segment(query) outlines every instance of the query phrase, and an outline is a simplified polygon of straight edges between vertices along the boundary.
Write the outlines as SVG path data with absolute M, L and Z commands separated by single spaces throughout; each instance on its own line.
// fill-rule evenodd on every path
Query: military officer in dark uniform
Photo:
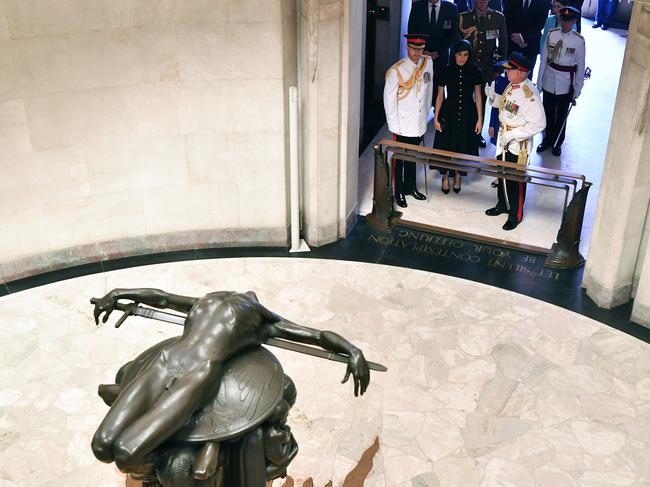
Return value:
M 508 39 L 506 29 L 505 17 L 502 13 L 489 8 L 489 0 L 476 0 L 474 9 L 459 15 L 458 30 L 458 37 L 468 40 L 472 45 L 472 56 L 475 63 L 480 69 L 482 76 L 482 84 L 481 93 L 485 93 L 485 86 L 493 81 L 494 69 L 493 65 L 496 59 L 508 58 Z M 485 105 L 486 100 L 483 96 L 481 119 L 484 119 Z M 479 134 L 479 145 L 484 148 L 486 144 L 481 134 Z

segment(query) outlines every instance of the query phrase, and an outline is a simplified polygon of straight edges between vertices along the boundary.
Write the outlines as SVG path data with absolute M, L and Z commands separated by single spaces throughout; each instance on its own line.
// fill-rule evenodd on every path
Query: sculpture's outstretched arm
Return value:
M 341 353 L 349 356 L 348 365 L 345 376 L 342 382 L 345 383 L 349 378 L 352 373 L 354 380 L 354 388 L 355 396 L 364 393 L 369 383 L 369 369 L 362 351 L 347 340 L 336 333 L 329 331 L 322 331 L 299 325 L 276 315 L 278 321 L 274 322 L 267 328 L 268 338 L 282 338 L 287 340 L 319 346 L 327 351 Z
M 105 323 L 110 315 L 119 299 L 128 299 L 138 303 L 142 303 L 156 308 L 167 309 L 171 309 L 182 312 L 188 313 L 199 298 L 171 294 L 158 289 L 146 288 L 140 288 L 136 289 L 115 289 L 109 292 L 95 303 L 94 316 L 96 324 L 99 324 L 99 318 L 102 313 L 105 313 L 101 321 Z

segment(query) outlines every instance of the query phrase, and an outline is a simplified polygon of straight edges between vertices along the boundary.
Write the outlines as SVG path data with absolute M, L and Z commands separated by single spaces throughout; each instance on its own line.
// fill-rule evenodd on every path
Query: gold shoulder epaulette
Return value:
M 580 38 L 584 40 L 584 37 L 580 34 L 582 33 L 577 32 L 576 30 L 572 30 L 572 32 Z
M 395 63 L 386 71 L 385 75 L 385 79 L 387 79 L 388 76 L 392 69 L 397 69 L 404 61 L 404 59 L 401 59 Z
M 561 27 L 555 27 L 557 28 L 553 28 L 549 30 L 549 33 L 556 31 L 562 30 L 561 29 Z
M 529 98 L 533 96 L 533 92 L 530 87 L 526 84 L 524 84 L 522 88 L 526 98 Z

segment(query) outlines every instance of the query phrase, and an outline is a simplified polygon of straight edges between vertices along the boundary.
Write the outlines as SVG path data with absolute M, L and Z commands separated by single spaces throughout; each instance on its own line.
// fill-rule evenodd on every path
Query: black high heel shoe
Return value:
M 441 186 L 441 190 L 444 194 L 448 194 L 450 191 L 449 185 L 449 181 L 447 179 L 447 188 L 444 187 L 444 178 Z
M 455 193 L 459 193 L 461 190 L 461 180 L 459 177 L 456 185 L 456 181 L 454 181 L 453 190 Z

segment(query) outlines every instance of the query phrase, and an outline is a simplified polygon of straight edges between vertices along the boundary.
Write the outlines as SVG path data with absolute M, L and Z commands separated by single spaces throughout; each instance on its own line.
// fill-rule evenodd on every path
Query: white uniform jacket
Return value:
M 525 79 L 522 83 L 515 85 L 510 83 L 506 88 L 501 96 L 499 114 L 500 128 L 496 151 L 497 157 L 502 153 L 504 145 L 510 153 L 518 155 L 522 144 L 526 143 L 528 155 L 531 153 L 533 136 L 546 128 L 546 120 L 540 94 L 531 81 Z
M 562 32 L 561 28 L 551 29 L 548 35 L 544 48 L 541 53 L 541 61 L 537 81 L 537 86 L 550 93 L 559 95 L 570 93 L 571 73 L 560 71 L 550 66 L 552 62 L 561 66 L 577 66 L 573 77 L 574 99 L 579 97 L 584 83 L 585 63 L 585 40 L 578 32 L 572 30 L 566 33 Z
M 427 117 L 431 107 L 434 87 L 433 82 L 433 62 L 429 56 L 423 55 L 416 66 L 408 57 L 403 58 L 387 70 L 383 97 L 386 117 L 389 131 L 395 134 L 410 137 L 418 137 L 423 135 L 427 128 Z

